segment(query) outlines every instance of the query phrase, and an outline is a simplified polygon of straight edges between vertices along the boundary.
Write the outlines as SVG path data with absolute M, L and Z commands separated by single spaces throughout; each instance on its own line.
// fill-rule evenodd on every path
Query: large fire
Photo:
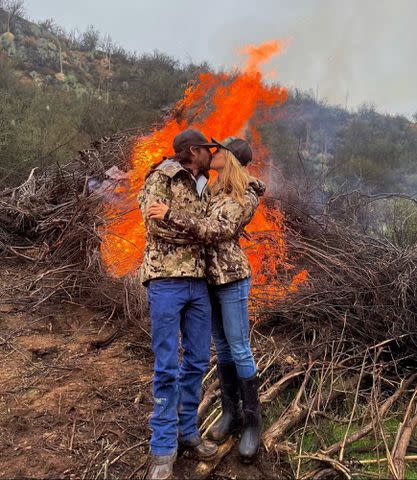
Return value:
M 110 275 L 120 277 L 136 271 L 140 266 L 145 244 L 145 229 L 136 198 L 149 168 L 163 157 L 171 155 L 173 138 L 181 131 L 191 126 L 200 130 L 208 137 L 220 139 L 230 136 L 249 137 L 255 154 L 253 173 L 267 181 L 265 163 L 269 152 L 262 143 L 256 127 L 270 107 L 282 104 L 287 98 L 287 90 L 276 85 L 266 86 L 260 69 L 261 65 L 283 49 L 285 42 L 271 41 L 258 46 L 247 46 L 243 51 L 248 57 L 244 70 L 225 73 L 202 73 L 198 81 L 186 90 L 183 98 L 175 107 L 174 114 L 162 127 L 154 130 L 149 136 L 138 138 L 132 154 L 132 169 L 129 173 L 129 186 L 122 196 L 123 202 L 110 204 L 107 209 L 107 223 L 100 233 L 102 239 L 101 250 L 103 260 Z M 254 288 L 263 286 L 263 290 L 283 297 L 289 291 L 294 291 L 307 277 L 307 272 L 302 271 L 288 279 L 288 272 L 293 268 L 289 265 L 283 234 L 283 214 L 278 210 L 261 204 L 247 231 L 253 233 L 254 240 L 242 240 L 252 267 Z

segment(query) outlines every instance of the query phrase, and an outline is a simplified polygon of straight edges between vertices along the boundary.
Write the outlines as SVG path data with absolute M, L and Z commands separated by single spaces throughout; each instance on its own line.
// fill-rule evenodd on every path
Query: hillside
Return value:
M 82 34 L 67 34 L 52 22 L 36 23 L 17 17 L 13 23 L 12 32 L 6 31 L 6 12 L 0 8 L 0 105 L 2 128 L 0 132 L 0 186 L 19 183 L 24 180 L 32 168 L 46 166 L 73 158 L 79 150 L 86 147 L 100 137 L 128 129 L 147 129 L 168 113 L 171 107 L 182 95 L 188 83 L 207 69 L 206 65 L 182 64 L 162 53 L 157 52 L 140 55 L 131 54 L 114 45 L 108 37 L 104 38 L 92 27 Z
M 83 33 L 67 33 L 51 20 L 39 23 L 35 23 L 20 17 L 16 18 L 11 32 L 6 32 L 7 13 L 0 7 L 0 22 L 3 32 L 0 37 L 0 54 L 13 60 L 16 73 L 19 79 L 25 82 L 32 82 L 40 87 L 51 86 L 71 89 L 80 94 L 94 91 L 103 95 L 109 92 L 125 94 L 136 87 L 139 82 L 158 88 L 158 79 L 155 74 L 158 66 L 164 67 L 166 77 L 175 76 L 180 92 L 190 79 L 190 74 L 194 75 L 207 66 L 188 65 L 182 69 L 179 63 L 163 54 L 154 54 L 138 56 L 127 52 L 112 42 L 109 36 L 103 37 L 92 25 Z M 172 101 L 169 90 L 165 89 L 166 96 L 160 99 L 160 106 Z

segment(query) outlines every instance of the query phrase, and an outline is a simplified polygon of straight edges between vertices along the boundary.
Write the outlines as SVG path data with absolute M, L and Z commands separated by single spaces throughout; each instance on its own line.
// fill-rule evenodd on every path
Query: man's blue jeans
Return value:
M 208 367 L 210 356 L 211 326 L 211 305 L 206 279 L 186 278 L 168 278 L 151 280 L 148 285 L 148 297 L 152 327 L 152 347 L 155 357 L 153 393 L 154 393 L 154 409 L 150 424 L 152 428 L 151 449 L 154 455 L 165 455 L 173 453 L 176 449 L 178 436 L 185 441 L 199 435 L 197 424 L 197 411 L 200 399 L 202 379 Z M 180 366 L 178 354 L 180 330 L 182 335 L 183 358 Z
M 249 339 L 249 329 L 248 298 L 250 286 L 250 276 L 244 279 L 217 286 L 210 286 L 210 293 L 212 305 L 212 333 L 217 355 L 217 359 L 218 363 L 226 363 L 233 362 L 235 363 L 238 375 L 242 378 L 249 378 L 256 374 L 257 369 L 256 364 L 251 351 Z

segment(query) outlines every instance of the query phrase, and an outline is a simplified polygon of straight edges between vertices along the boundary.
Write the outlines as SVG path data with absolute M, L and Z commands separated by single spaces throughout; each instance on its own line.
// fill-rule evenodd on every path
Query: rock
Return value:
M 9 32 L 6 32 L 0 36 L 0 39 L 2 43 L 8 44 L 12 44 L 14 41 L 15 37 L 13 33 Z
M 58 81 L 63 82 L 65 81 L 66 77 L 64 73 L 63 73 L 60 72 L 55 74 L 55 77 Z

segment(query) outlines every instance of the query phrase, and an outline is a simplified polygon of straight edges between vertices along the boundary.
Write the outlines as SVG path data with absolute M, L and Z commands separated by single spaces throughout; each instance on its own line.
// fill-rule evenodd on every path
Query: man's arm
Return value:
M 214 210 L 210 216 L 203 218 L 199 218 L 190 216 L 183 212 L 177 210 L 169 209 L 164 219 L 166 223 L 179 230 L 192 236 L 195 241 L 206 244 L 212 244 L 231 239 L 242 232 L 242 228 L 253 215 L 259 203 L 258 199 L 255 195 L 247 194 L 243 206 L 233 199 L 223 205 L 220 209 Z
M 162 173 L 155 171 L 148 178 L 138 195 L 138 201 L 147 230 L 152 235 L 162 238 L 170 243 L 179 244 L 188 244 L 193 242 L 194 238 L 189 234 L 179 229 L 174 225 L 170 225 L 162 220 L 156 220 L 147 218 L 147 212 L 148 206 L 155 202 L 159 201 L 170 206 L 172 199 L 172 192 L 170 186 L 170 178 Z

